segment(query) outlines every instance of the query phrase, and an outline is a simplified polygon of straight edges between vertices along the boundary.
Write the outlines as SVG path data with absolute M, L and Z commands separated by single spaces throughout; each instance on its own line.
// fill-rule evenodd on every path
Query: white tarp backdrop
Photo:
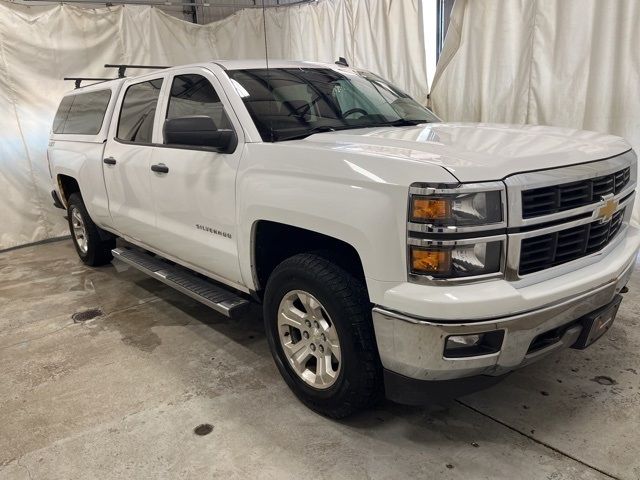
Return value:
M 264 24 L 267 32 L 269 57 L 333 62 L 340 56 L 346 57 L 352 65 L 374 71 L 406 90 L 425 103 L 428 90 L 423 39 L 417 0 L 324 0 L 298 6 L 267 9 L 265 20 L 261 9 L 245 9 L 226 19 L 206 25 L 194 25 L 171 17 L 152 7 L 134 6 L 86 9 L 65 5 L 38 7 L 17 5 L 0 0 L 0 250 L 23 244 L 67 234 L 62 212 L 53 208 L 50 196 L 51 186 L 46 158 L 49 130 L 59 99 L 74 85 L 61 79 L 66 76 L 112 77 L 115 72 L 103 69 L 104 63 L 114 63 L 176 65 L 219 58 L 265 58 Z
M 444 47 L 434 78 L 431 94 L 431 105 L 438 114 L 448 121 L 471 121 L 542 124 L 612 133 L 625 137 L 640 153 L 640 0 L 456 0 Z M 636 201 L 634 217 L 637 223 L 640 216 L 640 202 Z

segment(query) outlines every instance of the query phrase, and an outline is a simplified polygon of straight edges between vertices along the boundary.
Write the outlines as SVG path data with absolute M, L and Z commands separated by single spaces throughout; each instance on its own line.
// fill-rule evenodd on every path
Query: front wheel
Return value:
M 271 351 L 278 369 L 293 392 L 310 408 L 322 414 L 335 418 L 341 418 L 371 406 L 377 402 L 382 392 L 381 369 L 371 319 L 371 310 L 366 290 L 362 282 L 341 268 L 318 255 L 300 254 L 283 261 L 270 276 L 265 293 L 264 310 L 265 327 Z
M 115 246 L 115 239 L 109 234 L 99 229 L 92 220 L 88 213 L 81 196 L 76 193 L 70 195 L 68 202 L 68 220 L 71 236 L 80 259 L 86 264 L 92 266 L 100 266 L 108 263 L 113 259 L 111 251 Z

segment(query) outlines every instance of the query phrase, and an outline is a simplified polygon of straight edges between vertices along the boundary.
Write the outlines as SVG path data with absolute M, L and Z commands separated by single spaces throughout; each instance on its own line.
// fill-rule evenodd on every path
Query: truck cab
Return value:
M 384 395 L 402 403 L 419 403 L 494 383 L 510 372 L 565 347 L 586 348 L 611 327 L 640 245 L 640 234 L 630 223 L 637 177 L 637 156 L 623 139 L 610 135 L 550 127 L 441 122 L 434 114 L 378 75 L 344 66 L 304 62 L 217 61 L 153 71 L 140 76 L 112 80 L 74 90 L 62 99 L 52 130 L 48 153 L 56 203 L 67 211 L 72 237 L 81 260 L 94 267 L 111 261 L 114 256 L 231 317 L 253 300 L 263 304 L 266 335 L 276 364 L 287 384 L 305 404 L 324 414 L 338 418 L 371 405 Z

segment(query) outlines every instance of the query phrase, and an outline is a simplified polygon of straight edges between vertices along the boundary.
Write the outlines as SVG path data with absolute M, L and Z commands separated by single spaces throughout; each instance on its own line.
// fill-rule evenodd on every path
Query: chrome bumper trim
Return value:
M 482 374 L 487 375 L 499 375 L 533 362 L 554 351 L 571 345 L 580 331 L 569 329 L 561 341 L 542 350 L 527 354 L 530 344 L 537 335 L 569 323 L 611 302 L 627 283 L 633 269 L 633 258 L 619 277 L 585 293 L 531 311 L 500 318 L 455 323 L 421 319 L 383 309 L 377 306 L 372 310 L 374 327 L 381 360 L 384 368 L 408 377 L 423 380 L 445 380 Z M 493 354 L 463 358 L 443 358 L 444 344 L 446 336 L 489 332 L 504 329 L 505 335 L 501 350 Z

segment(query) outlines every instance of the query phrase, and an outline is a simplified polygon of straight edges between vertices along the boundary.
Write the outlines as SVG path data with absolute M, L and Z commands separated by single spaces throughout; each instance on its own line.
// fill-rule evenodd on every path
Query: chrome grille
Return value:
M 526 219 L 561 212 L 599 202 L 603 196 L 610 194 L 618 194 L 628 185 L 631 177 L 629 166 L 614 173 L 590 179 L 526 190 L 522 191 L 522 218 Z
M 624 208 L 613 215 L 610 221 L 606 222 L 597 221 L 558 231 L 551 233 L 524 239 L 521 244 L 519 268 L 519 274 L 524 275 L 536 272 L 572 261 L 603 249 L 615 236 L 619 231 L 622 225 L 624 216 Z

